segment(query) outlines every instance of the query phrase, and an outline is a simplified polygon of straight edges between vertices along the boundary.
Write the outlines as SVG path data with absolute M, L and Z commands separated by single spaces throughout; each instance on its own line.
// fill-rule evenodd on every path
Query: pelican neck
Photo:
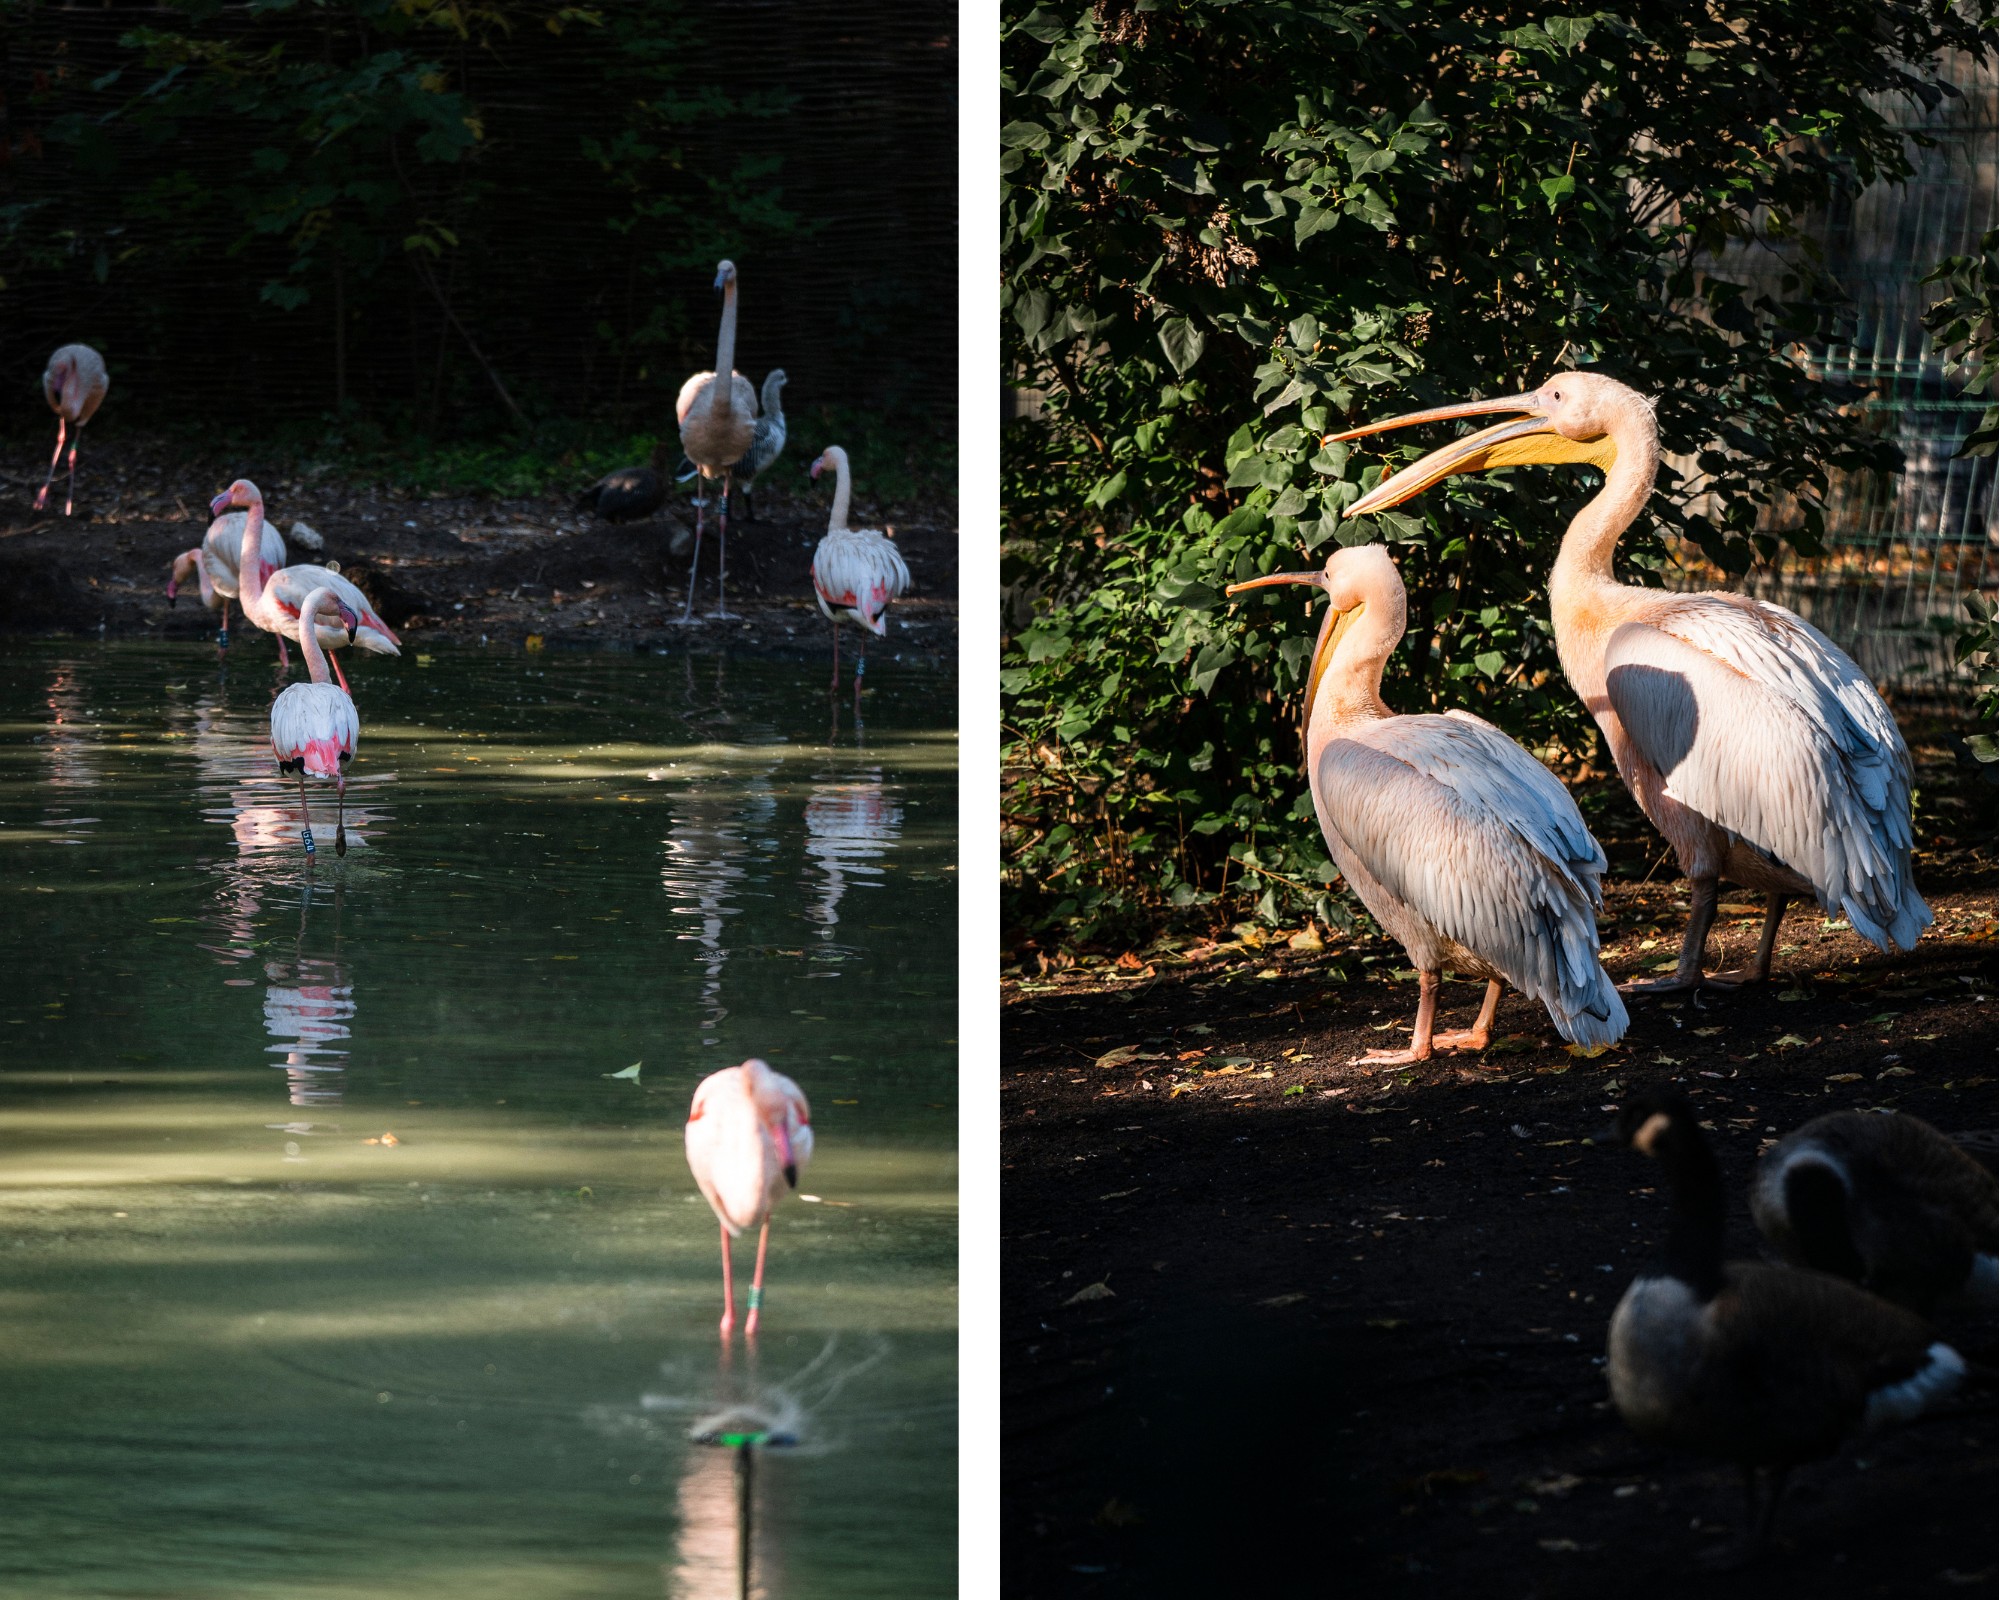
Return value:
M 1352 621 L 1337 643 L 1316 688 L 1308 726 L 1308 758 L 1316 766 L 1318 751 L 1344 728 L 1357 724 L 1390 719 L 1396 715 L 1381 698 L 1380 685 L 1386 661 L 1403 636 L 1405 624 L 1404 610 L 1384 594 L 1371 594 L 1361 604 L 1361 614 Z M 1340 614 L 1330 609 L 1322 625 L 1322 638 Z
M 1579 512 L 1567 528 L 1551 578 L 1551 600 L 1559 603 L 1558 594 L 1621 587 L 1613 577 L 1613 560 L 1619 539 L 1639 514 L 1654 489 L 1660 459 L 1656 426 L 1641 400 L 1635 395 L 1631 406 L 1618 408 L 1607 431 L 1616 445 L 1616 457 L 1600 490 Z

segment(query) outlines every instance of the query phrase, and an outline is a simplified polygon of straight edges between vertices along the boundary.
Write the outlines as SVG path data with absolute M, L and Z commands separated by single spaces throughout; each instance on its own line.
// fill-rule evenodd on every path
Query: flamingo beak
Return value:
M 815 481 L 824 467 L 824 457 L 814 459 L 809 472 L 810 479 Z
M 232 493 L 228 490 L 211 499 L 210 506 L 212 516 L 219 516 L 233 504 Z
M 171 579 L 166 592 L 170 607 L 177 605 L 177 595 L 178 579 Z
M 795 1163 L 788 1163 L 784 1166 L 783 1171 L 789 1187 L 796 1189 L 797 1185 L 797 1168 Z

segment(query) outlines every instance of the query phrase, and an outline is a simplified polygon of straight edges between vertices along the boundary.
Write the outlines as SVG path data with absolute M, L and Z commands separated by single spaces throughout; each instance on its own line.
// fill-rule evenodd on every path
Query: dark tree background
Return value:
M 584 6 L 544 0 L 271 0 L 74 6 L 11 0 L 0 10 L 0 381 L 26 402 L 54 345 L 81 339 L 107 355 L 119 413 L 251 430 L 326 420 L 438 438 L 669 429 L 679 383 L 714 359 L 713 263 L 732 256 L 742 271 L 740 370 L 788 369 L 787 411 L 828 404 L 895 412 L 949 437 L 955 391 L 955 9 L 943 0 L 859 0 L 835 9 L 803 0 L 627 0 Z

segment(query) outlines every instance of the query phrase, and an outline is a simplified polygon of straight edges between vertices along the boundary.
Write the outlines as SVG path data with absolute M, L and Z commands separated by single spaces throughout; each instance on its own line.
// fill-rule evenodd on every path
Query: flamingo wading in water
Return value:
M 1420 977 L 1419 1008 L 1409 1048 L 1373 1051 L 1359 1061 L 1382 1065 L 1427 1060 L 1435 1047 L 1485 1049 L 1504 980 L 1543 1002 L 1562 1037 L 1583 1045 L 1609 1045 L 1627 1029 L 1627 1011 L 1599 959 L 1595 917 L 1606 859 L 1559 780 L 1493 725 L 1463 711 L 1407 716 L 1395 715 L 1379 697 L 1383 665 L 1405 631 L 1406 595 L 1396 567 L 1380 545 L 1336 550 L 1320 572 L 1276 573 L 1229 587 L 1228 593 L 1292 582 L 1319 586 L 1330 599 L 1308 675 L 1305 740 L 1310 785 L 1322 831 L 1335 863 L 1384 930 L 1403 945 Z M 1473 1030 L 1433 1035 L 1438 978 L 1445 967 L 1487 980 L 1487 991 Z
M 271 742 L 281 773 L 298 773 L 303 841 L 307 856 L 315 854 L 305 790 L 306 776 L 334 780 L 337 794 L 336 855 L 344 856 L 344 770 L 357 748 L 360 729 L 358 714 L 344 684 L 329 682 L 326 658 L 320 648 L 316 613 L 334 611 L 343 627 L 351 631 L 359 627 L 359 618 L 331 588 L 322 584 L 306 596 L 300 615 L 305 624 L 299 639 L 312 681 L 288 685 L 273 703 L 270 715 Z
M 828 530 L 814 552 L 812 574 L 818 606 L 833 624 L 833 688 L 838 684 L 838 625 L 844 616 L 878 637 L 886 637 L 888 604 L 907 590 L 911 577 L 898 548 L 881 530 L 847 528 L 851 488 L 848 456 L 841 446 L 828 447 L 813 463 L 809 475 L 816 480 L 822 470 L 830 468 L 836 473 L 836 488 Z M 865 664 L 865 632 L 854 678 L 857 706 Z
M 723 297 L 715 371 L 698 373 L 686 380 L 676 401 L 682 448 L 703 479 L 697 509 L 695 548 L 690 570 L 688 599 L 681 622 L 690 622 L 706 511 L 708 481 L 720 480 L 722 493 L 718 515 L 718 610 L 710 615 L 718 619 L 734 619 L 726 604 L 726 536 L 731 473 L 754 446 L 758 399 L 749 379 L 733 370 L 737 319 L 737 270 L 731 261 L 719 261 L 714 286 Z
M 354 628 L 344 629 L 318 623 L 318 645 L 331 651 L 351 642 L 370 652 L 400 655 L 399 641 L 357 586 L 328 568 L 309 564 L 270 570 L 261 555 L 264 516 L 262 492 L 249 480 L 238 479 L 210 503 L 216 517 L 232 507 L 248 511 L 240 568 L 240 602 L 245 615 L 256 625 L 279 636 L 280 669 L 290 669 L 285 639 L 301 640 L 303 602 L 316 588 L 329 587 L 358 620 Z M 348 686 L 335 656 L 332 667 L 343 691 Z
M 1909 754 L 1885 703 L 1854 663 L 1802 617 L 1768 602 L 1724 592 L 1674 593 L 1619 584 L 1611 570 L 1617 542 L 1652 493 L 1660 458 L 1651 400 L 1602 374 L 1564 373 L 1529 393 L 1420 411 L 1330 437 L 1328 443 L 1411 424 L 1497 412 L 1515 416 L 1431 452 L 1349 506 L 1348 517 L 1387 510 L 1453 474 L 1531 463 L 1585 463 L 1604 471 L 1605 484 L 1568 527 L 1549 584 L 1553 628 L 1563 671 L 1596 720 L 1628 791 L 1670 844 L 1691 887 L 1691 911 L 1676 971 L 1669 979 L 1623 985 L 1627 993 L 1730 987 L 1766 979 L 1786 902 L 1809 894 L 1879 949 L 1910 949 L 1934 917 L 1912 882 Z M 1750 968 L 1705 977 L 1701 960 L 1723 877 L 1768 898 L 1759 948 Z
M 170 605 L 176 604 L 178 587 L 191 575 L 198 577 L 203 603 L 211 610 L 219 608 L 223 617 L 216 641 L 220 651 L 228 649 L 229 603 L 240 591 L 239 562 L 241 539 L 249 518 L 246 511 L 231 511 L 213 520 L 201 545 L 174 558 L 167 593 Z M 266 566 L 283 568 L 287 557 L 286 546 L 276 528 L 266 523 L 262 533 L 262 555 Z
M 45 508 L 56 467 L 61 458 L 66 436 L 70 445 L 69 488 L 63 515 L 69 516 L 73 510 L 76 457 L 82 428 L 92 417 L 108 391 L 108 373 L 100 353 L 85 344 L 69 344 L 55 350 L 42 377 L 45 399 L 60 421 L 58 441 L 45 482 L 33 505 L 37 511 Z
M 735 1323 L 730 1241 L 751 1225 L 760 1226 L 755 1272 L 749 1294 L 745 1338 L 757 1334 L 771 1210 L 810 1159 L 813 1144 L 808 1101 L 798 1084 L 756 1058 L 706 1077 L 696 1089 L 685 1133 L 687 1159 L 697 1184 L 720 1222 L 725 1305 L 719 1329 L 726 1340 Z

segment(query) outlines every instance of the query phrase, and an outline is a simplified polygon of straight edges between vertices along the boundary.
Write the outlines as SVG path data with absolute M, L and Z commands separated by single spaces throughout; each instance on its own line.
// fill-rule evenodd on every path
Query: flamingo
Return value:
M 830 468 L 836 473 L 836 488 L 828 530 L 814 552 L 812 574 L 818 606 L 833 624 L 833 688 L 838 684 L 838 625 L 844 616 L 878 637 L 887 636 L 886 607 L 906 590 L 910 582 L 909 570 L 894 543 L 879 529 L 850 530 L 846 525 L 850 496 L 850 469 L 845 449 L 831 445 L 811 465 L 810 475 L 815 481 L 822 470 Z M 854 680 L 857 705 L 865 663 L 865 633 Z
M 783 369 L 772 369 L 761 388 L 761 412 L 754 425 L 752 446 L 744 457 L 732 465 L 731 470 L 740 480 L 737 485 L 745 501 L 748 519 L 755 521 L 753 487 L 756 476 L 769 467 L 783 450 L 786 439 L 786 424 L 781 405 L 781 390 L 789 379 Z M 695 476 L 698 470 L 684 454 L 676 469 L 678 482 L 686 482 Z
M 755 1273 L 749 1294 L 745 1338 L 756 1337 L 771 1210 L 811 1157 L 813 1145 L 808 1101 L 797 1083 L 754 1058 L 706 1077 L 696 1089 L 685 1134 L 687 1158 L 697 1184 L 720 1222 L 725 1305 L 719 1329 L 726 1340 L 735 1323 L 731 1267 L 731 1240 L 752 1224 L 760 1225 Z
M 714 286 L 723 297 L 715 371 L 698 373 L 686 380 L 676 401 L 682 447 L 703 479 L 721 479 L 722 496 L 719 514 L 718 610 L 711 617 L 731 620 L 737 615 L 728 611 L 723 585 L 726 574 L 726 529 L 731 475 L 736 465 L 752 450 L 758 398 L 748 379 L 733 370 L 737 316 L 737 270 L 731 261 L 719 261 Z M 696 500 L 697 517 L 694 559 L 690 569 L 689 592 L 681 623 L 690 622 L 707 500 L 705 493 Z M 716 382 L 718 372 L 728 374 L 728 382 Z
M 191 574 L 198 575 L 203 602 L 210 609 L 221 609 L 222 621 L 217 638 L 218 650 L 228 649 L 229 602 L 239 593 L 239 559 L 242 535 L 248 520 L 248 512 L 232 511 L 213 520 L 201 545 L 174 558 L 167 593 L 170 605 L 176 604 L 178 587 Z M 284 541 L 274 526 L 264 524 L 262 536 L 262 555 L 266 566 L 284 567 L 287 554 Z
M 33 505 L 37 511 L 44 509 L 69 428 L 75 428 L 75 437 L 70 439 L 69 490 L 64 510 L 65 517 L 73 512 L 75 465 L 82 427 L 93 416 L 108 390 L 108 374 L 102 356 L 85 344 L 69 344 L 55 350 L 42 377 L 46 400 L 59 419 L 59 439 L 45 482 Z
M 285 638 L 300 639 L 304 600 L 318 587 L 329 587 L 359 621 L 346 631 L 320 623 L 318 644 L 331 651 L 349 642 L 374 653 L 400 654 L 398 639 L 353 582 L 322 566 L 300 565 L 271 570 L 261 554 L 262 537 L 256 539 L 258 554 L 252 556 L 252 529 L 261 535 L 264 519 L 262 492 L 249 480 L 238 479 L 210 503 L 216 517 L 231 507 L 247 509 L 248 517 L 243 542 L 240 601 L 244 614 L 256 625 L 279 636 L 280 670 L 290 670 Z M 348 686 L 336 656 L 333 670 L 343 691 Z
M 1228 593 L 1286 583 L 1315 584 L 1330 597 L 1308 678 L 1305 739 L 1311 789 L 1324 837 L 1337 865 L 1383 929 L 1403 945 L 1420 977 L 1419 1007 L 1409 1048 L 1368 1052 L 1358 1064 L 1385 1065 L 1427 1060 L 1435 1047 L 1486 1049 L 1504 980 L 1543 1002 L 1562 1037 L 1586 1046 L 1614 1043 L 1627 1029 L 1627 1012 L 1597 955 L 1596 921 L 1605 858 L 1562 784 L 1528 753 L 1487 722 L 1463 711 L 1399 717 L 1379 697 L 1383 665 L 1405 631 L 1406 591 L 1393 563 L 1380 545 L 1337 549 L 1319 572 L 1276 573 L 1229 587 Z M 1476 1025 L 1467 1031 L 1433 1035 L 1439 972 L 1445 967 L 1488 979 Z
M 1569 525 L 1549 583 L 1553 628 L 1564 672 L 1602 730 L 1622 781 L 1673 849 L 1692 890 L 1690 917 L 1673 977 L 1622 986 L 1628 994 L 1731 988 L 1768 979 L 1777 930 L 1789 899 L 1810 895 L 1879 949 L 1912 948 L 1933 915 L 1915 888 L 1911 872 L 1910 757 L 1887 706 L 1855 664 L 1816 629 L 1788 609 L 1745 596 L 1720 592 L 1674 593 L 1619 584 L 1611 571 L 1616 544 L 1652 492 L 1660 456 L 1652 401 L 1610 377 L 1572 371 L 1528 393 L 1417 412 L 1332 436 L 1328 443 L 1422 422 L 1491 413 L 1522 414 L 1433 451 L 1349 506 L 1347 516 L 1368 514 L 1402 503 L 1450 474 L 1537 462 L 1588 463 L 1605 472 L 1605 484 Z M 1767 910 L 1757 954 L 1749 968 L 1704 976 L 1701 960 L 1723 878 L 1766 896 Z
M 344 684 L 329 683 L 326 658 L 320 648 L 317 612 L 332 609 L 350 634 L 361 625 L 359 617 L 330 586 L 322 584 L 307 594 L 299 612 L 304 626 L 298 636 L 312 681 L 288 685 L 274 702 L 270 714 L 271 742 L 281 773 L 298 772 L 304 849 L 309 858 L 316 852 L 304 793 L 306 775 L 335 780 L 337 796 L 336 856 L 344 856 L 344 767 L 356 751 L 360 730 L 359 716 Z

